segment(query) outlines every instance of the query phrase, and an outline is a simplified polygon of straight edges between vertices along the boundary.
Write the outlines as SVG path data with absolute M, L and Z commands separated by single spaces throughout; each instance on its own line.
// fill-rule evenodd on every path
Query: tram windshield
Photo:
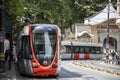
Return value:
M 44 65 L 48 65 L 52 62 L 55 52 L 56 48 L 55 50 L 56 46 L 56 34 L 55 30 L 50 30 L 43 32 L 45 31 L 40 30 L 38 33 L 38 31 L 34 31 L 32 37 L 33 35 L 33 39 L 34 51 L 36 55 L 36 57 L 38 60 L 40 64 Z M 46 62 L 46 64 L 43 63 Z

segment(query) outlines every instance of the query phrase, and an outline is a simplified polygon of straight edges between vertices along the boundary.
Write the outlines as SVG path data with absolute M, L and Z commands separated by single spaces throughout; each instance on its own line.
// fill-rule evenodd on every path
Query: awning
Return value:
M 113 7 L 112 4 L 108 4 L 103 10 L 98 13 L 93 15 L 93 16 L 90 17 L 85 19 L 84 24 L 89 25 L 96 25 L 108 20 L 108 5 L 109 7 L 109 19 L 115 19 L 120 18 L 117 12 Z
M 83 31 L 79 33 L 76 33 L 76 35 L 80 37 L 81 36 L 86 33 L 91 37 L 94 36 L 94 35 L 87 31 Z

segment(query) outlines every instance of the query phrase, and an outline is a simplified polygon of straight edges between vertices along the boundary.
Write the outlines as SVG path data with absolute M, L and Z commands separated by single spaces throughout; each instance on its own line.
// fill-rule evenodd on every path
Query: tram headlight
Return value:
M 32 68 L 38 68 L 38 65 L 37 65 L 36 61 L 32 61 Z

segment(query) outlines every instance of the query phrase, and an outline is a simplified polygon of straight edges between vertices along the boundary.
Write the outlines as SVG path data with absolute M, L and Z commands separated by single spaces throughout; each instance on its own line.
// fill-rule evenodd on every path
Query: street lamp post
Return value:
M 106 49 L 110 50 L 109 49 L 110 45 L 109 44 L 109 20 L 110 10 L 110 6 L 111 0 L 109 0 L 108 5 L 108 11 L 107 20 L 108 18 L 107 27 L 107 34 L 106 45 Z
M 4 31 L 4 26 L 3 28 L 4 24 L 3 13 L 3 4 L 4 0 L 0 0 L 0 60 L 1 58 L 1 54 L 3 54 L 4 50 L 4 36 L 5 38 Z
M 4 72 L 4 61 L 5 57 L 4 52 L 4 40 L 5 36 L 4 31 L 4 26 L 3 28 L 4 24 L 3 11 L 4 7 L 3 9 L 3 4 L 4 0 L 0 0 L 0 72 Z
M 71 59 L 73 59 L 73 42 L 71 40 Z
M 4 0 L 0 0 L 0 31 L 3 31 L 4 30 L 3 23 L 3 4 Z

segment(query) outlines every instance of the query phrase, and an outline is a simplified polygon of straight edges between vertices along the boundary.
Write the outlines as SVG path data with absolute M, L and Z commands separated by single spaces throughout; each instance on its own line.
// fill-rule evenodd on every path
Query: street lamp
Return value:
M 0 72 L 4 72 L 4 68 L 5 70 L 4 65 L 4 61 L 5 57 L 4 52 L 4 40 L 5 36 L 4 33 L 4 29 L 3 25 L 4 25 L 3 12 L 3 4 L 4 0 L 0 0 L 0 68 L 2 68 L 2 70 L 0 70 Z
M 107 34 L 106 45 L 106 49 L 108 49 L 108 51 L 110 46 L 109 43 L 109 19 L 110 11 L 109 13 L 110 9 L 110 6 L 111 0 L 109 0 L 108 3 L 108 8 L 107 19 L 108 19 L 107 26 Z
M 73 56 L 73 42 L 71 40 L 71 60 Z
M 3 25 L 4 25 L 3 12 L 3 4 L 4 0 L 0 0 L 0 60 L 1 58 L 1 54 L 3 54 L 4 50 L 4 37 L 5 37 L 4 33 L 4 29 Z

